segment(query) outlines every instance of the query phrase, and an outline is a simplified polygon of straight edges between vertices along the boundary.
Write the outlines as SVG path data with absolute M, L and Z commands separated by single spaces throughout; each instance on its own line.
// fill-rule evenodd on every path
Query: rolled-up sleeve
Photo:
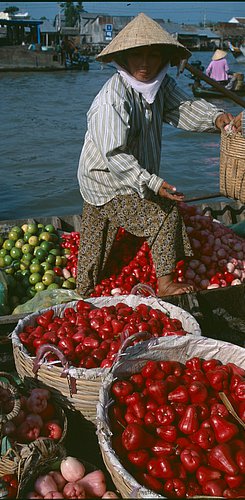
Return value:
M 115 179 L 115 183 L 118 185 L 122 184 L 131 188 L 138 193 L 140 197 L 144 198 L 148 188 L 157 194 L 163 180 L 155 174 L 151 174 L 144 168 L 142 168 L 130 149 L 129 143 L 130 125 L 130 114 L 123 103 L 120 109 L 111 104 L 105 103 L 100 107 L 99 118 L 96 112 L 90 120 L 90 131 L 93 140 L 102 155 L 105 165 Z
M 176 127 L 184 130 L 200 132 L 213 132 L 218 130 L 215 126 L 215 121 L 218 115 L 224 112 L 224 109 L 219 109 L 203 99 L 191 100 L 189 95 L 181 90 L 173 79 L 169 77 L 169 80 L 165 88 L 165 100 L 163 120 L 168 123 Z

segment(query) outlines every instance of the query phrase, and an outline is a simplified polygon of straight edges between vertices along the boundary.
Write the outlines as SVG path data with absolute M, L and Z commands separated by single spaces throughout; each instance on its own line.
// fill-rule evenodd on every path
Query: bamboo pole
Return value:
M 204 80 L 207 83 L 218 90 L 226 96 L 238 104 L 242 107 L 245 108 L 245 100 L 238 96 L 233 92 L 227 89 L 221 85 L 216 81 L 210 78 L 201 71 L 196 68 L 187 62 L 185 62 L 184 68 L 188 69 L 193 75 L 198 77 L 200 80 Z

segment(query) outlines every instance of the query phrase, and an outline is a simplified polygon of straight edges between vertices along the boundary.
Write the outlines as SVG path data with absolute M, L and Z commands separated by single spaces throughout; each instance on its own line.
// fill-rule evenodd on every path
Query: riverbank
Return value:
M 27 46 L 4 46 L 0 48 L 0 71 L 55 71 L 53 70 L 60 71 L 66 69 L 64 64 L 61 64 L 60 55 L 55 52 L 55 50 L 47 51 L 43 51 L 39 49 L 33 50 L 29 50 Z

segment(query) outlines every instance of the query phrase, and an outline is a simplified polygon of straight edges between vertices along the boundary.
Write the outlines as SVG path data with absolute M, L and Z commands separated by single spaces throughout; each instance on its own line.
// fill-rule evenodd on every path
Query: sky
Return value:
M 83 2 L 83 7 L 87 12 L 114 15 L 125 15 L 134 16 L 141 12 L 154 18 L 160 18 L 174 22 L 194 24 L 204 23 L 208 21 L 215 22 L 222 21 L 227 22 L 233 17 L 245 17 L 245 1 L 236 2 L 229 0 L 214 2 L 210 1 L 202 2 L 186 2 L 182 1 L 176 2 L 153 2 L 149 1 L 141 2 L 137 1 L 133 2 Z M 15 6 L 19 8 L 20 12 L 28 12 L 31 17 L 38 19 L 43 16 L 52 21 L 59 12 L 61 2 L 46 1 L 32 2 L 21 2 L 13 0 L 9 2 L 0 2 L 0 11 L 3 11 L 6 7 Z

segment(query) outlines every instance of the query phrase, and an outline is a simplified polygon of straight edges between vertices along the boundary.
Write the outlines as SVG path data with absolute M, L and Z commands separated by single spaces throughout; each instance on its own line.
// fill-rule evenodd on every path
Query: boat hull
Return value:
M 223 94 L 224 93 L 217 91 L 219 90 L 201 88 L 199 87 L 193 87 L 192 90 L 194 96 L 200 98 L 226 98 L 230 99 L 229 98 L 228 96 Z M 237 91 L 231 91 L 236 95 L 241 97 L 245 96 L 245 88 Z

